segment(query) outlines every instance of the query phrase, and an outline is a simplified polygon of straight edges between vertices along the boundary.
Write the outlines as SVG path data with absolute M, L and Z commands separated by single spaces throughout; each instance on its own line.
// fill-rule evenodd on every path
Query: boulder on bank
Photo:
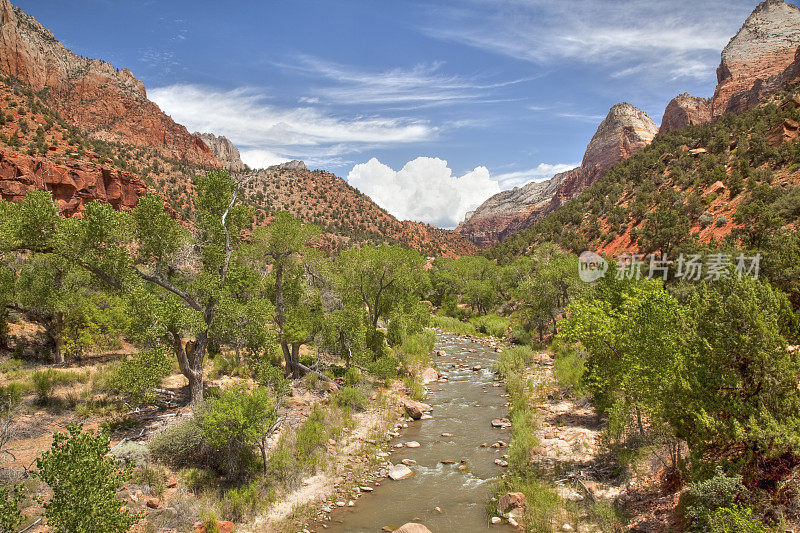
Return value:
M 422 417 L 423 413 L 432 411 L 432 407 L 430 405 L 401 397 L 400 401 L 404 408 L 407 414 L 414 420 L 418 420 Z
M 497 506 L 497 510 L 499 514 L 504 515 L 515 509 L 520 509 L 524 510 L 526 506 L 526 497 L 524 493 L 520 492 L 509 492 L 500 497 Z
M 437 370 L 431 367 L 428 367 L 421 372 L 420 376 L 422 384 L 427 384 L 433 382 L 438 381 L 440 376 Z

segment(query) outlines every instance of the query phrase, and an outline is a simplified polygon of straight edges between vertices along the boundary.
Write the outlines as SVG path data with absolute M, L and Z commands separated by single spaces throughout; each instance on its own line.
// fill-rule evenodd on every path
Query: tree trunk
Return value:
M 184 376 L 188 379 L 191 404 L 195 405 L 203 400 L 203 364 L 208 342 L 208 336 L 204 333 L 200 333 L 194 341 L 187 341 L 182 348 L 179 338 L 176 344 L 176 348 L 180 370 Z
M 299 353 L 300 343 L 293 343 L 291 347 L 292 366 L 293 378 L 297 379 L 302 377 L 302 370 L 299 364 Z
M 283 339 L 280 343 L 282 349 L 285 361 L 286 369 L 286 376 L 293 374 L 293 369 L 292 358 L 289 346 Z
M 63 349 L 63 342 L 62 338 L 63 326 L 63 313 L 57 312 L 54 317 L 52 330 L 48 329 L 48 332 L 52 338 L 54 347 L 53 352 L 54 364 L 63 364 L 65 361 L 65 357 Z

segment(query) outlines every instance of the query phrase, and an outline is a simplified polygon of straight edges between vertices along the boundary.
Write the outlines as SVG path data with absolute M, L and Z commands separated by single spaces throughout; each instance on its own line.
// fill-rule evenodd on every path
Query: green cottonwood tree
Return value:
M 286 212 L 278 212 L 269 226 L 256 229 L 252 234 L 250 247 L 246 254 L 251 265 L 262 273 L 262 279 L 271 276 L 274 280 L 274 298 L 275 322 L 278 328 L 278 338 L 286 364 L 286 370 L 297 378 L 306 370 L 299 364 L 299 352 L 300 346 L 312 340 L 321 306 L 314 291 L 309 289 L 302 263 L 302 259 L 309 253 L 308 243 L 319 235 L 319 228 L 303 222 Z

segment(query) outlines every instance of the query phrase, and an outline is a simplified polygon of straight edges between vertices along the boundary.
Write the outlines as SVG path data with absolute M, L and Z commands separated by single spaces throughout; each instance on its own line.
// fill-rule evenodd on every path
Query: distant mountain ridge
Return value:
M 529 226 L 543 215 L 559 207 L 597 179 L 610 168 L 650 143 L 658 132 L 658 128 L 646 113 L 627 103 L 619 103 L 612 107 L 592 138 L 588 145 L 580 166 L 541 182 L 532 182 L 522 187 L 499 193 L 491 197 L 475 210 L 456 228 L 457 232 L 478 246 L 489 246 Z

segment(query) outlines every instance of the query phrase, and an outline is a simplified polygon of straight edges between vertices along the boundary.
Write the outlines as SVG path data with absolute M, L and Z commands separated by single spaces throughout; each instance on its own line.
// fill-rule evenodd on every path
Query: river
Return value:
M 508 525 L 490 525 L 486 510 L 495 482 L 505 469 L 494 462 L 508 452 L 508 448 L 496 448 L 491 445 L 500 441 L 508 443 L 511 431 L 491 428 L 492 419 L 506 416 L 505 388 L 496 385 L 493 364 L 498 354 L 492 348 L 455 335 L 439 333 L 435 350 L 444 350 L 445 356 L 432 356 L 438 370 L 448 381 L 428 384 L 430 392 L 425 402 L 433 407 L 433 419 L 409 422 L 409 427 L 389 445 L 411 441 L 419 442 L 420 448 L 391 448 L 390 460 L 395 464 L 406 458 L 417 462 L 413 478 L 397 481 L 387 479 L 371 493 L 359 499 L 355 507 L 334 510 L 326 530 L 339 533 L 378 532 L 386 525 L 393 529 L 409 522 L 416 521 L 425 525 L 434 533 L 458 532 L 513 531 Z M 448 465 L 441 461 L 455 461 Z M 478 364 L 481 370 L 472 370 Z

